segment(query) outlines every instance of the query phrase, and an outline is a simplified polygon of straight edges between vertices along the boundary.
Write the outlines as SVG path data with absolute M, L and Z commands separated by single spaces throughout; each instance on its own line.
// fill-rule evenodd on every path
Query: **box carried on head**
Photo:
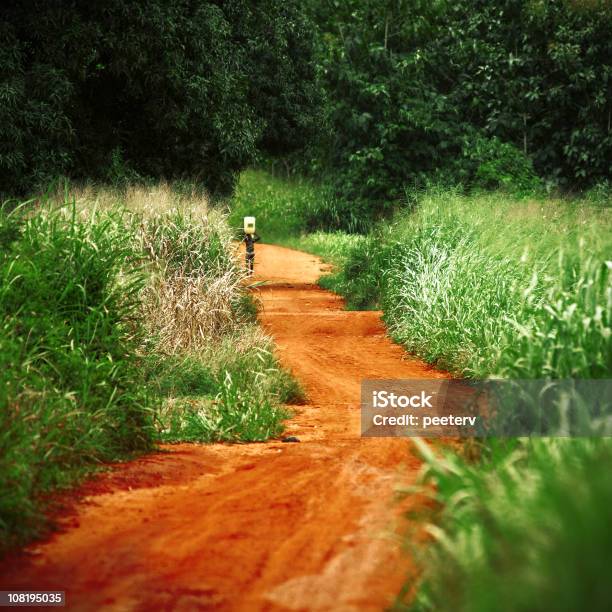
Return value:
M 255 232 L 255 217 L 253 216 L 248 216 L 244 217 L 244 230 L 245 234 L 254 234 Z

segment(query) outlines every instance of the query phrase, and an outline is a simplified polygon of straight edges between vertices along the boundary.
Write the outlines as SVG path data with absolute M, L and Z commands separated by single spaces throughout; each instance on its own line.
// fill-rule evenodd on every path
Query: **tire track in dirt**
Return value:
M 300 444 L 269 443 L 244 445 L 174 445 L 121 466 L 79 489 L 60 532 L 4 562 L 0 570 L 1 588 L 66 589 L 68 610 L 381 610 L 394 599 L 411 564 L 401 552 L 397 532 L 400 507 L 392 501 L 396 486 L 412 482 L 420 465 L 405 439 L 360 439 L 359 434 L 360 381 L 364 378 L 430 378 L 447 376 L 408 356 L 387 338 L 378 312 L 344 312 L 342 299 L 314 284 L 326 267 L 314 256 L 280 247 L 258 244 L 255 279 L 268 281 L 256 291 L 262 304 L 260 319 L 276 341 L 281 362 L 293 371 L 308 393 L 308 405 L 297 407 L 295 418 L 288 423 L 287 434 L 299 437 Z

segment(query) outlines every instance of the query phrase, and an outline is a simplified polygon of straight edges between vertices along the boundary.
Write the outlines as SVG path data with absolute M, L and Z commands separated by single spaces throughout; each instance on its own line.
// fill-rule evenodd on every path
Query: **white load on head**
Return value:
M 246 216 L 248 217 L 244 217 L 244 232 L 247 234 L 254 234 L 255 232 L 255 217 L 251 216 Z

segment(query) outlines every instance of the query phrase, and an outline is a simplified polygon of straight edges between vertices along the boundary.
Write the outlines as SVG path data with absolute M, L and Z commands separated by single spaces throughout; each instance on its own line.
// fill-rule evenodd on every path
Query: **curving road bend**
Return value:
M 67 499 L 60 532 L 0 564 L 1 589 L 65 589 L 68 610 L 251 610 L 382 610 L 393 601 L 412 565 L 400 547 L 401 507 L 393 499 L 397 485 L 411 483 L 420 467 L 405 439 L 361 439 L 359 435 L 360 382 L 364 378 L 431 378 L 448 376 L 410 357 L 387 338 L 378 312 L 347 312 L 340 297 L 316 287 L 317 278 L 327 269 L 319 259 L 308 254 L 271 245 L 257 245 L 256 279 L 268 281 L 256 290 L 261 303 L 260 321 L 275 338 L 281 363 L 292 370 L 307 392 L 308 404 L 297 407 L 286 434 L 299 437 L 301 443 L 174 445 L 127 463 L 83 486 Z

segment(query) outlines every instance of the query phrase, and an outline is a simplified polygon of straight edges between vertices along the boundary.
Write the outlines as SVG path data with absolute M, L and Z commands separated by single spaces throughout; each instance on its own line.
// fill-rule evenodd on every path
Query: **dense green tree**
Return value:
M 0 192 L 26 191 L 58 174 L 80 177 L 147 176 L 197 179 L 214 193 L 231 191 L 237 172 L 261 155 L 313 157 L 315 169 L 329 175 L 343 199 L 358 211 L 383 210 L 403 195 L 405 187 L 433 179 L 492 187 L 500 184 L 529 185 L 534 172 L 563 187 L 584 187 L 609 177 L 612 150 L 612 4 L 607 0 L 456 0 L 286 0 L 103 0 L 94 3 L 82 1 L 5 0 L 0 9 Z
M 312 31 L 297 0 L 273 2 L 178 0 L 69 0 L 54 2 L 38 0 L 5 0 L 0 10 L 0 192 L 24 191 L 58 174 L 95 177 L 134 172 L 144 176 L 199 179 L 210 190 L 223 193 L 231 189 L 237 171 L 253 161 L 261 150 L 268 154 L 282 154 L 295 148 L 316 129 L 319 107 L 314 65 Z
M 402 195 L 405 187 L 433 179 L 490 187 L 511 183 L 520 189 L 532 183 L 534 173 L 566 188 L 584 187 L 610 177 L 612 154 L 612 2 L 601 0 L 574 2 L 567 0 L 459 0 L 452 2 L 441 0 L 312 0 L 309 5 L 314 20 L 318 23 L 325 43 L 321 59 L 329 101 L 328 117 L 332 127 L 315 156 L 317 168 L 327 168 L 338 191 L 353 209 L 382 210 Z

